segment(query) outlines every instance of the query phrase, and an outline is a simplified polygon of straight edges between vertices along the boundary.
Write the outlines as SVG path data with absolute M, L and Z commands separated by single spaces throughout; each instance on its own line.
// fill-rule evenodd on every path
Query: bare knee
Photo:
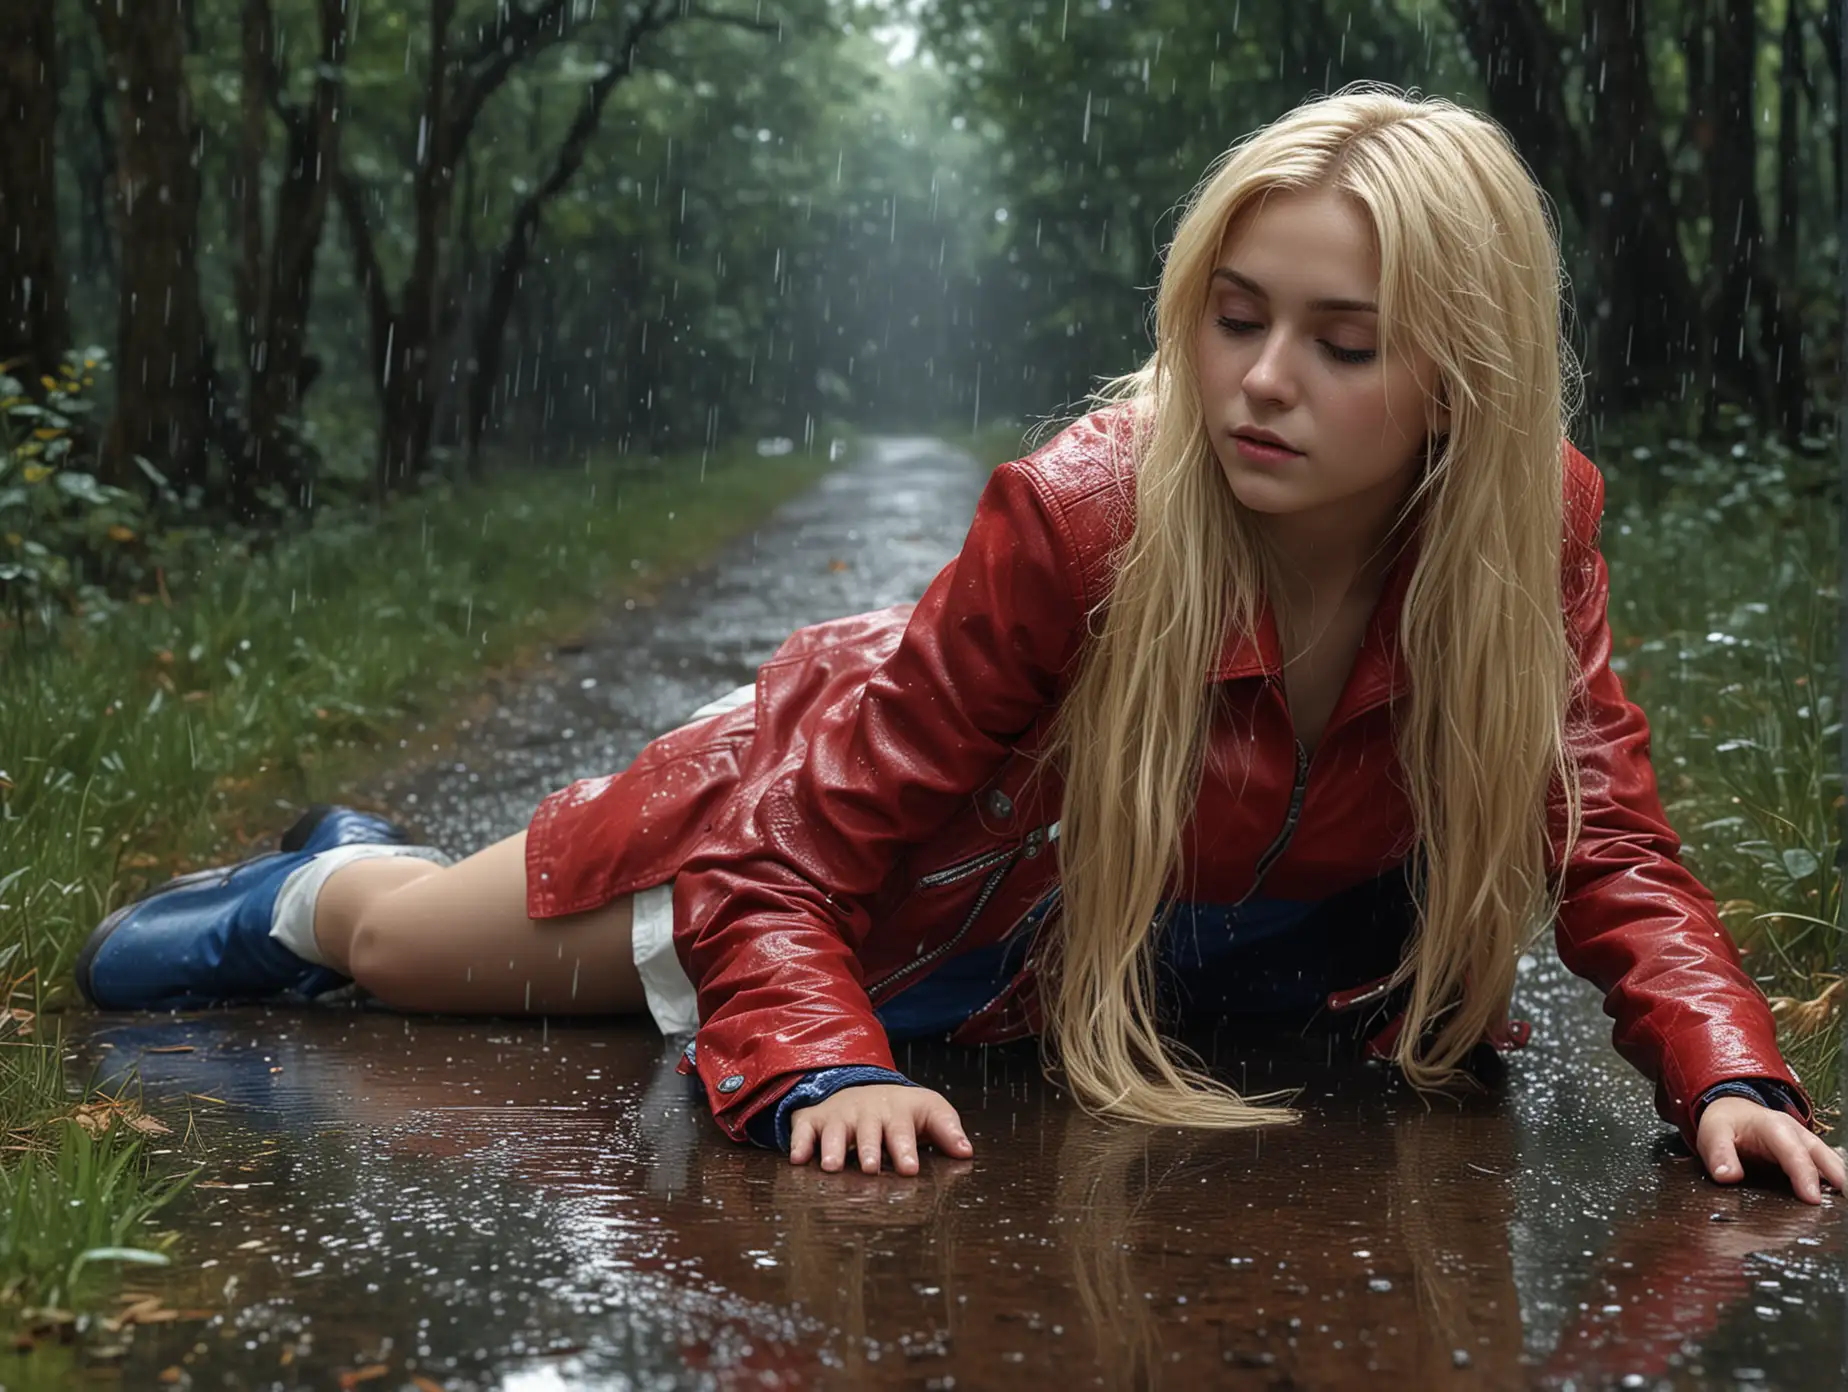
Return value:
M 354 927 L 348 950 L 348 973 L 362 987 L 388 1005 L 406 1009 L 420 1008 L 419 987 L 428 985 L 433 962 L 429 949 L 412 927 L 401 921 L 394 923 L 390 896 L 383 896 L 362 911 Z

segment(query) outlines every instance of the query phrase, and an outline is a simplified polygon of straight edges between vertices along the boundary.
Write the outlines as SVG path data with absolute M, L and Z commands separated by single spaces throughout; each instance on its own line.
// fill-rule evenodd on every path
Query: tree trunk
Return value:
M 1756 181 L 1757 146 L 1754 65 L 1758 43 L 1757 16 L 1753 5 L 1718 5 L 1714 66 L 1716 137 L 1710 169 L 1710 261 L 1717 284 L 1713 322 L 1716 369 L 1722 386 L 1764 420 L 1775 414 L 1781 429 L 1798 429 L 1803 409 L 1801 397 L 1790 392 L 1803 378 L 1794 329 L 1776 283 L 1765 271 L 1764 232 Z M 1750 315 L 1755 308 L 1758 315 L 1758 346 L 1753 351 Z
M 238 318 L 237 340 L 245 373 L 255 370 L 264 307 L 262 300 L 266 236 L 263 215 L 263 171 L 268 145 L 269 108 L 273 63 L 273 26 L 267 0 L 244 0 L 241 22 L 242 64 L 240 80 L 240 126 L 232 199 L 236 212 L 236 239 L 239 255 L 233 271 L 233 298 Z
M 1677 215 L 1649 68 L 1643 0 L 1587 0 L 1587 14 L 1596 40 L 1586 62 L 1597 65 L 1602 79 L 1590 85 L 1591 126 L 1586 148 L 1595 153 L 1590 183 L 1603 192 L 1592 212 L 1590 251 L 1604 272 L 1592 365 L 1593 397 L 1600 406 L 1627 406 L 1674 393 L 1691 356 L 1699 326 L 1692 278 L 1680 247 Z
M 1781 44 L 1776 214 L 1776 230 L 1770 276 L 1777 290 L 1771 303 L 1774 311 L 1767 347 L 1772 359 L 1773 390 L 1781 429 L 1790 439 L 1803 432 L 1806 422 L 1808 387 L 1796 312 L 1789 301 L 1799 283 L 1800 221 L 1798 99 L 1803 80 L 1802 6 L 1796 0 L 1788 0 Z
M 59 252 L 55 194 L 55 165 L 58 70 L 53 0 L 17 0 L 0 11 L 0 93 L 0 117 L 8 128 L 0 144 L 0 370 L 16 374 L 36 396 L 41 394 L 40 376 L 56 374 L 69 343 L 69 324 L 63 272 Z
M 79 55 L 83 81 L 85 115 L 94 138 L 93 142 L 78 141 L 68 150 L 80 190 L 80 206 L 77 273 L 94 291 L 113 285 L 118 277 L 111 212 L 117 162 L 114 139 L 109 124 L 110 91 L 107 79 L 87 32 L 71 41 L 66 52 Z
M 272 483 L 298 499 L 310 484 L 309 462 L 285 426 L 298 412 L 309 369 L 305 359 L 307 323 L 311 303 L 315 262 L 325 218 L 332 170 L 337 167 L 347 25 L 345 0 L 319 0 L 321 37 L 313 104 L 306 110 L 287 108 L 286 162 L 278 192 L 262 324 L 249 380 L 250 450 L 244 472 L 249 493 Z M 267 4 L 254 4 L 268 21 Z
M 114 76 L 118 101 L 116 202 L 122 265 L 118 327 L 118 398 L 104 443 L 104 476 L 123 485 L 139 477 L 131 461 L 135 454 L 151 455 L 177 485 L 205 481 L 207 401 L 203 319 L 197 265 L 198 171 L 193 161 L 194 135 L 185 75 L 181 0 L 146 0 L 123 6 L 99 0 L 91 6 Z
M 454 176 L 448 103 L 450 80 L 449 27 L 455 11 L 455 0 L 430 0 L 429 40 L 430 66 L 417 140 L 417 165 L 414 176 L 414 245 L 410 271 L 402 291 L 384 370 L 381 451 L 378 463 L 378 492 L 385 497 L 423 470 L 429 446 L 434 405 L 428 371 L 435 328 L 434 318 L 442 239 Z
M 1691 0 L 1684 15 L 1686 139 L 1697 153 L 1692 173 L 1685 175 L 1681 205 L 1688 210 L 1710 207 L 1712 198 L 1709 165 L 1716 135 L 1710 53 L 1711 14 L 1708 0 Z M 1694 306 L 1697 320 L 1691 365 L 1702 408 L 1702 429 L 1709 428 L 1714 397 L 1711 385 L 1716 375 L 1711 295 L 1697 294 Z
M 372 235 L 363 191 L 343 167 L 335 166 L 335 191 L 354 264 L 354 278 L 365 298 L 368 320 L 368 362 L 371 380 L 379 400 L 381 416 L 381 455 L 383 448 L 383 414 L 391 348 L 396 335 L 397 317 Z M 386 494 L 383 469 L 375 470 L 375 499 L 382 502 Z
M 544 180 L 523 199 L 514 214 L 511 230 L 495 258 L 487 298 L 476 325 L 474 355 L 476 366 L 469 385 L 468 446 L 471 465 L 479 459 L 481 443 L 491 412 L 494 391 L 501 369 L 501 355 L 508 317 L 537 235 L 545 206 L 566 187 L 581 166 L 590 141 L 596 131 L 609 95 L 630 71 L 627 63 L 635 48 L 629 44 L 622 65 L 614 64 L 590 86 Z
M 1848 166 L 1848 112 L 1844 112 L 1844 104 L 1848 99 L 1844 87 L 1848 72 L 1843 60 L 1842 19 L 1837 0 L 1822 0 L 1818 21 L 1818 31 L 1826 57 L 1828 79 L 1834 86 L 1836 98 L 1833 113 L 1830 171 L 1834 187 L 1834 220 L 1839 225 L 1848 213 L 1848 178 L 1842 177 Z
M 1533 0 L 1453 0 L 1452 11 L 1483 77 L 1492 116 L 1507 129 L 1541 184 L 1567 198 L 1582 222 L 1588 222 L 1589 190 L 1581 176 L 1585 163 L 1577 134 L 1563 107 L 1564 78 L 1558 55 L 1558 41 Z

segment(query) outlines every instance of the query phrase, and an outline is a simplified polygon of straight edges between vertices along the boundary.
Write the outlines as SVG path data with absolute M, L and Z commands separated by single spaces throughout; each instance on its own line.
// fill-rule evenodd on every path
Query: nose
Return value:
M 1273 330 L 1264 336 L 1258 356 L 1245 375 L 1243 385 L 1248 395 L 1256 399 L 1282 403 L 1292 402 L 1296 390 L 1289 355 L 1291 351 L 1285 335 Z

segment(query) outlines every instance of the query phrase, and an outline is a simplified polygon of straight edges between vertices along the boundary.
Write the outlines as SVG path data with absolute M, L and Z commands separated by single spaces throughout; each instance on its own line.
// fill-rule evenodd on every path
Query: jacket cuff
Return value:
M 811 1071 L 803 1075 L 774 1107 L 766 1107 L 754 1114 L 745 1124 L 746 1135 L 757 1145 L 787 1154 L 791 1145 L 791 1122 L 795 1111 L 817 1104 L 843 1088 L 870 1084 L 920 1086 L 902 1074 L 890 1069 L 863 1065 L 845 1065 Z
M 1806 1091 L 1773 1046 L 1768 1048 L 1717 1023 L 1682 1030 L 1661 1046 L 1656 1102 L 1658 1114 L 1678 1130 L 1690 1150 L 1696 1149 L 1698 1115 L 1708 1091 L 1718 1085 L 1744 1078 L 1777 1083 L 1788 1095 L 1795 1116 L 1813 1131 L 1816 1127 L 1814 1106 Z M 1651 1071 L 1644 1063 L 1638 1063 L 1645 1073 Z
M 722 1054 L 696 1036 L 686 1047 L 678 1067 L 679 1073 L 697 1076 L 716 1121 L 729 1138 L 742 1142 L 756 1139 L 749 1128 L 754 1118 L 767 1111 L 774 1111 L 785 1095 L 807 1075 L 790 1069 L 779 1072 L 765 1071 L 762 1058 L 738 1059 Z M 873 1056 L 858 1063 L 837 1065 L 894 1073 L 889 1046 L 876 1022 L 865 1038 L 851 1038 L 837 1047 L 844 1054 L 862 1053 Z
M 1709 1104 L 1723 1096 L 1742 1097 L 1773 1110 L 1780 1110 L 1807 1122 L 1806 1113 L 1801 1101 L 1791 1088 L 1775 1078 L 1741 1078 L 1722 1081 L 1703 1092 L 1692 1109 L 1692 1122 L 1697 1128 L 1701 1115 Z

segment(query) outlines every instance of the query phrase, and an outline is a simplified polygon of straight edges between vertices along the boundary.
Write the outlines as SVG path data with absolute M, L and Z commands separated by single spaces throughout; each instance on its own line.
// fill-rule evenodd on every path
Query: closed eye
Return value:
M 1356 365 L 1372 361 L 1376 356 L 1376 349 L 1350 349 L 1329 343 L 1325 340 L 1317 340 L 1332 359 L 1345 364 Z M 1235 319 L 1225 316 L 1218 316 L 1217 323 L 1229 336 L 1238 337 L 1263 327 L 1256 322 Z

